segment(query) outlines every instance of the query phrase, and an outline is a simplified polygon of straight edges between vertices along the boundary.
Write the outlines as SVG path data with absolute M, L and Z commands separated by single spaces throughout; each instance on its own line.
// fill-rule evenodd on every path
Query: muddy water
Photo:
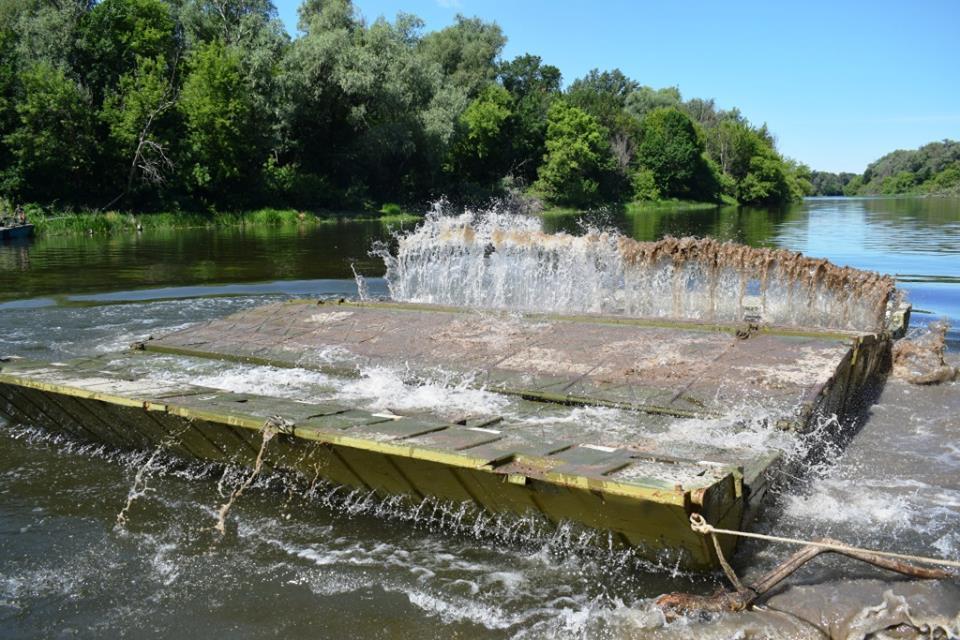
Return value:
M 326 487 L 291 493 L 279 477 L 261 476 L 231 509 L 227 534 L 221 541 L 212 530 L 220 503 L 246 476 L 238 470 L 185 465 L 153 452 L 123 454 L 50 437 L 41 431 L 3 428 L 0 432 L 0 637 L 168 637 L 219 634 L 234 637 L 645 637 L 651 635 L 728 637 L 740 630 L 814 637 L 819 628 L 851 633 L 867 606 L 882 605 L 884 591 L 908 595 L 912 613 L 928 621 L 959 596 L 955 586 L 880 582 L 888 576 L 840 559 L 822 558 L 801 573 L 776 605 L 806 619 L 770 613 L 664 626 L 648 599 L 669 590 L 711 591 L 719 582 L 640 563 L 629 556 L 587 553 L 572 536 L 541 534 L 534 523 L 504 521 L 451 534 L 456 514 L 413 514 Z M 291 295 L 349 295 L 356 290 L 349 264 L 366 274 L 372 295 L 385 294 L 381 264 L 365 255 L 369 245 L 389 232 L 378 225 L 343 225 L 333 228 L 180 232 L 111 239 L 53 239 L 0 248 L 0 352 L 53 360 L 117 350 L 138 338 Z M 960 552 L 960 456 L 955 440 L 960 427 L 960 382 L 931 389 L 890 382 L 843 451 L 835 451 L 781 491 L 756 528 L 805 538 L 827 535 L 857 544 L 956 558 Z M 814 200 L 784 212 L 722 210 L 666 216 L 592 218 L 644 240 L 690 233 L 804 251 L 846 264 L 894 273 L 927 317 L 960 318 L 960 200 Z M 411 390 L 398 373 L 379 369 L 335 391 L 367 406 L 401 400 L 411 407 L 453 405 L 506 410 L 499 398 L 441 379 Z M 205 369 L 193 363 L 171 361 L 170 373 L 224 388 L 280 394 L 329 393 L 331 381 L 307 372 L 235 368 Z M 734 563 L 749 576 L 775 563 L 784 551 L 764 545 L 744 545 Z M 596 410 L 564 418 L 621 426 L 624 417 Z M 147 485 L 126 513 L 126 527 L 116 524 L 138 472 Z M 547 227 L 577 229 L 576 220 L 547 220 Z M 827 592 L 831 607 L 813 606 Z

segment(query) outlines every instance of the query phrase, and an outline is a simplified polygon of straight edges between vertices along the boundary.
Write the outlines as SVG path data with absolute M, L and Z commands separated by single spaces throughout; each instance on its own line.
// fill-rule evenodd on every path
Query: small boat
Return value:
M 0 226 L 0 241 L 5 241 L 32 237 L 34 233 L 34 225 L 28 223 L 26 224 L 16 224 L 12 226 Z

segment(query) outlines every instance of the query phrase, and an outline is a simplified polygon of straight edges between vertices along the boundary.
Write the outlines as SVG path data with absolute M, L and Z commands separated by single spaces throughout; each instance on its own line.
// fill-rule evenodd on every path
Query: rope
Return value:
M 712 531 L 710 534 L 718 559 L 725 574 L 728 579 L 733 585 L 737 592 L 744 592 L 746 589 L 739 579 L 736 573 L 726 559 L 721 548 L 717 536 Z
M 869 553 L 879 556 L 925 564 L 945 566 L 960 569 L 960 561 L 956 561 L 938 558 L 934 558 L 861 548 L 837 543 L 811 541 L 799 539 L 717 528 L 707 523 L 700 514 L 695 513 L 690 516 L 691 529 L 696 532 L 706 535 L 714 536 L 715 546 L 716 542 L 715 534 L 724 534 L 794 545 L 816 547 L 842 552 L 847 551 L 857 551 Z

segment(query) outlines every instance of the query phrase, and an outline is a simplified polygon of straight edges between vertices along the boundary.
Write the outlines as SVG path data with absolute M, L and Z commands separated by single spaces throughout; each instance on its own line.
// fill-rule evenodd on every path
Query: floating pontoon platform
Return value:
M 780 464 L 778 451 L 720 446 L 681 434 L 722 421 L 763 417 L 771 429 L 808 430 L 818 414 L 850 414 L 868 382 L 885 371 L 892 334 L 906 325 L 907 313 L 902 309 L 878 332 L 631 318 L 622 316 L 526 314 L 413 304 L 292 301 L 247 310 L 135 345 L 128 353 L 60 363 L 5 362 L 0 371 L 0 414 L 13 422 L 25 422 L 122 447 L 143 449 L 167 442 L 171 451 L 192 458 L 249 465 L 257 456 L 265 427 L 281 431 L 267 449 L 267 465 L 386 495 L 402 494 L 413 503 L 428 498 L 471 503 L 487 512 L 539 513 L 553 523 L 571 521 L 610 534 L 603 539 L 637 548 L 640 554 L 700 570 L 716 567 L 717 557 L 703 537 L 690 530 L 689 515 L 696 512 L 721 528 L 746 528 L 766 492 L 772 471 Z M 508 416 L 364 411 L 348 401 L 315 402 L 228 392 L 192 384 L 155 382 L 143 375 L 143 364 L 171 357 L 309 369 L 347 378 L 370 366 L 401 367 L 411 380 L 432 378 L 439 371 L 461 375 L 471 384 L 512 397 L 542 415 L 538 428 Z M 551 424 L 550 417 L 566 405 L 597 405 L 625 411 L 629 428 L 591 429 L 567 420 Z

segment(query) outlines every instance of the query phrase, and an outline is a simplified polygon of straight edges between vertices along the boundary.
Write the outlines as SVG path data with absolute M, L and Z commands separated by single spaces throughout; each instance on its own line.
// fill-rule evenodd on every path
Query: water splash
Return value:
M 156 459 L 166 446 L 166 443 L 162 442 L 156 447 L 143 465 L 138 469 L 131 487 L 128 493 L 126 502 L 124 506 L 118 514 L 116 520 L 117 525 L 121 527 L 125 527 L 127 522 L 127 514 L 135 501 L 140 498 L 146 496 L 150 489 L 147 485 L 147 482 L 152 473 L 156 468 L 154 465 Z
M 355 265 L 351 263 L 350 267 L 353 274 L 357 289 L 357 298 L 360 302 L 370 300 L 369 288 L 365 278 L 357 271 Z
M 261 444 L 252 469 L 244 481 L 232 491 L 226 501 L 220 505 L 217 514 L 217 522 L 213 527 L 222 537 L 226 532 L 226 516 L 234 503 L 253 482 L 261 471 L 263 465 L 265 452 L 268 444 L 281 430 L 285 421 L 281 418 L 267 420 L 261 431 Z
M 175 432 L 168 435 L 159 442 L 147 459 L 137 470 L 133 483 L 128 493 L 126 503 L 117 516 L 116 521 L 118 526 L 125 527 L 127 522 L 127 514 L 135 501 L 147 495 L 151 490 L 147 484 L 152 475 L 157 471 L 165 468 L 165 464 L 157 464 L 157 460 L 161 453 L 170 447 L 185 431 L 192 427 L 188 425 Z
M 886 276 L 834 265 L 825 260 L 807 258 L 791 251 L 750 247 L 703 238 L 665 238 L 656 242 L 638 242 L 611 231 L 589 229 L 581 236 L 543 233 L 539 219 L 495 210 L 449 215 L 437 206 L 417 229 L 399 236 L 396 255 L 379 245 L 373 252 L 385 261 L 387 284 L 393 299 L 413 302 L 565 313 L 601 313 L 725 322 L 757 320 L 772 324 L 872 331 L 885 324 L 889 304 L 897 299 L 893 280 Z

